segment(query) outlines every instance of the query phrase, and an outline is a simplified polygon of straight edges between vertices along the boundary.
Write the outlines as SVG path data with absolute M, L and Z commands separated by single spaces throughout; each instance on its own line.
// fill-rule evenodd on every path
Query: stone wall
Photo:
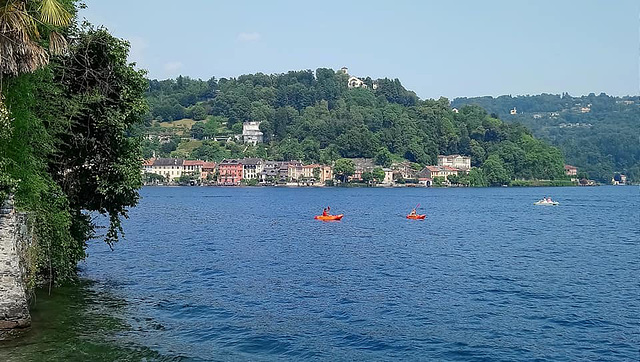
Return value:
M 31 238 L 27 224 L 27 214 L 14 212 L 11 201 L 0 204 L 0 330 L 29 327 L 31 320 L 28 308 L 26 280 L 27 274 L 27 252 L 31 242 Z

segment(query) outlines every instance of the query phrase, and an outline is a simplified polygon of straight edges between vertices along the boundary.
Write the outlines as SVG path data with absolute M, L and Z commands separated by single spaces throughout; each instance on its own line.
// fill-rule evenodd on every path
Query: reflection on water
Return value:
M 50 296 L 47 290 L 38 290 L 32 302 L 32 327 L 18 332 L 13 338 L 0 342 L 0 361 L 115 361 L 138 361 L 144 359 L 163 360 L 162 356 L 150 349 L 127 342 L 127 331 L 132 330 L 126 319 L 126 302 L 114 296 L 93 282 L 82 280 L 76 284 L 53 289 Z

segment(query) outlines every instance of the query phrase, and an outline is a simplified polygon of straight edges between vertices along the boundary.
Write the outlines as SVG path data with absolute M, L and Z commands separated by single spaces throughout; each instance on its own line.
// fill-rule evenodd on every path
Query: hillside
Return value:
M 476 106 L 462 107 L 458 113 L 452 111 L 449 99 L 421 100 L 414 93 L 404 88 L 399 80 L 362 78 L 355 79 L 344 72 L 321 68 L 315 71 L 307 70 L 270 75 L 258 73 L 230 79 L 195 80 L 185 77 L 160 81 L 151 79 L 147 96 L 150 106 L 145 134 L 167 134 L 168 128 L 158 126 L 159 121 L 170 121 L 190 118 L 196 121 L 191 130 L 192 138 L 207 139 L 239 133 L 243 121 L 260 121 L 267 143 L 255 147 L 228 142 L 204 141 L 202 145 L 187 152 L 179 148 L 181 134 L 175 132 L 171 141 L 146 140 L 144 153 L 216 160 L 226 157 L 256 156 L 278 160 L 299 159 L 308 162 L 330 163 L 340 158 L 374 157 L 384 164 L 393 159 L 403 158 L 421 165 L 435 164 L 438 154 L 463 154 L 472 156 L 472 165 L 479 168 L 474 175 L 477 184 L 503 184 L 515 179 L 557 179 L 563 177 L 563 159 L 560 151 L 534 138 L 529 130 L 522 126 L 505 123 Z
M 535 136 L 547 141 L 561 149 L 567 162 L 578 167 L 590 177 L 602 182 L 609 182 L 615 172 L 626 173 L 634 182 L 640 180 L 640 97 L 614 97 L 603 94 L 597 95 L 593 94 L 576 98 L 567 94 L 559 95 L 544 94 L 540 95 L 511 97 L 512 96 L 465 98 L 455 98 L 452 103 L 452 107 L 461 107 L 465 105 L 478 105 L 509 123 L 521 123 L 531 129 Z M 516 111 L 515 116 L 509 113 L 515 107 Z

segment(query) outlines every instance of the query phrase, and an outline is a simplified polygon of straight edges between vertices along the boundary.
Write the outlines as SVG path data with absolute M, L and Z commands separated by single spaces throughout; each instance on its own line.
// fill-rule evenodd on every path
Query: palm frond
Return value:
M 65 52 L 68 47 L 67 39 L 62 35 L 54 31 L 50 33 L 49 38 L 49 49 L 51 53 L 55 55 L 59 55 Z
M 58 0 L 40 0 L 39 14 L 40 20 L 45 24 L 56 26 L 68 26 L 72 18 L 72 16 L 62 5 Z

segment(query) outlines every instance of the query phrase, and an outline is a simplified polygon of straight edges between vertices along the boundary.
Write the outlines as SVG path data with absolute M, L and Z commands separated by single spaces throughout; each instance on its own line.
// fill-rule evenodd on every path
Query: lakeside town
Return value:
M 343 159 L 342 164 L 329 165 L 316 163 L 308 164 L 296 160 L 282 161 L 264 160 L 260 158 L 225 159 L 218 163 L 199 160 L 188 160 L 180 158 L 152 158 L 145 161 L 141 170 L 146 185 L 192 185 L 227 186 L 272 186 L 276 185 L 287 186 L 333 186 L 340 183 L 346 183 L 386 187 L 403 187 L 466 186 L 458 182 L 461 176 L 468 175 L 472 167 L 470 156 L 457 155 L 438 155 L 437 164 L 419 168 L 418 164 L 407 161 L 392 163 L 389 168 L 376 165 L 374 159 L 366 158 Z M 584 182 L 577 179 L 578 168 L 570 165 L 565 165 L 565 175 L 576 185 L 592 186 L 597 184 L 591 180 Z M 622 174 L 623 178 L 617 181 L 613 180 L 614 184 L 625 184 L 626 180 Z
M 343 165 L 305 164 L 298 160 L 284 161 L 263 160 L 259 158 L 225 159 L 218 163 L 199 160 L 188 160 L 177 158 L 153 158 L 145 161 L 142 168 L 146 185 L 161 184 L 214 185 L 218 186 L 263 185 L 308 186 L 332 186 L 338 183 L 359 183 L 383 186 L 396 186 L 405 185 L 429 187 L 435 184 L 451 184 L 450 180 L 459 175 L 468 174 L 471 168 L 471 157 L 459 155 L 439 155 L 437 165 L 416 169 L 416 164 L 407 161 L 392 163 L 390 167 L 383 167 L 375 164 L 374 159 L 362 158 L 344 159 Z

